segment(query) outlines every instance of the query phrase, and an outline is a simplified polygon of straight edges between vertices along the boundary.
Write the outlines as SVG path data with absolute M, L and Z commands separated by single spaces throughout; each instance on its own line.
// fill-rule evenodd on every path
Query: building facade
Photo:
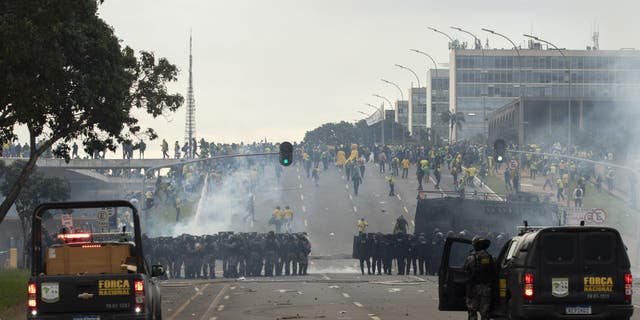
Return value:
M 395 122 L 401 125 L 405 128 L 409 128 L 409 104 L 407 100 L 397 100 L 396 102 L 395 117 Z
M 510 132 L 515 143 L 525 143 L 530 141 L 551 140 L 566 143 L 584 139 L 584 134 L 598 134 L 596 129 L 602 126 L 602 121 L 621 111 L 632 111 L 640 98 L 640 52 L 633 50 L 563 50 L 547 49 L 536 43 L 531 43 L 528 49 L 494 49 L 474 50 L 456 49 L 451 51 L 449 76 L 451 109 L 465 114 L 465 122 L 462 129 L 456 130 L 457 139 L 471 139 L 479 137 L 493 137 Z M 509 123 L 510 128 L 501 127 L 503 123 Z
M 421 132 L 427 133 L 427 102 L 426 98 L 427 94 L 427 91 L 425 87 L 421 87 L 419 88 L 410 88 L 409 93 L 409 118 L 408 120 L 410 125 L 409 128 L 409 132 L 413 135 L 417 135 Z
M 430 131 L 430 136 L 434 142 L 440 142 L 448 140 L 449 127 L 447 122 L 443 122 L 441 114 L 449 110 L 449 69 L 430 69 L 427 74 L 427 77 L 429 85 L 427 92 L 427 127 Z

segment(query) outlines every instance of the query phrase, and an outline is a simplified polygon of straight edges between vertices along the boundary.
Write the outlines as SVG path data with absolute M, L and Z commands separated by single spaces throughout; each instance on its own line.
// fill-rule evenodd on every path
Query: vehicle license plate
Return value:
M 100 316 L 94 315 L 86 315 L 82 316 L 73 316 L 73 320 L 100 320 Z
M 579 315 L 585 315 L 592 314 L 591 306 L 567 306 L 565 312 L 566 310 L 566 314 Z

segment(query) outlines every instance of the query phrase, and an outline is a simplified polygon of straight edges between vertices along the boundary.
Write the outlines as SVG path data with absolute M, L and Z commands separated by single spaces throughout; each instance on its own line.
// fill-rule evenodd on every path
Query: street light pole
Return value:
M 417 81 L 418 87 L 418 88 L 422 87 L 420 85 L 420 81 L 418 76 L 416 72 L 410 68 L 407 67 L 402 65 L 396 64 L 395 65 L 396 67 L 410 71 L 415 77 Z
M 572 115 L 571 111 L 572 105 L 572 85 L 571 64 L 570 59 L 563 53 L 563 49 L 558 48 L 557 46 L 550 42 L 539 38 L 535 36 L 531 35 L 524 34 L 524 36 L 547 44 L 551 46 L 558 51 L 565 60 L 567 65 L 568 79 L 569 88 L 568 89 L 568 138 L 567 149 L 568 153 L 571 145 L 572 119 Z
M 381 81 L 392 85 L 396 87 L 400 93 L 401 100 L 399 101 L 404 101 L 404 98 L 402 89 L 395 83 L 394 82 L 383 79 L 381 79 Z M 405 145 L 405 130 L 406 129 L 402 128 L 402 144 Z M 399 105 L 395 108 L 395 112 L 394 123 L 395 123 L 397 119 L 397 114 Z M 395 130 L 392 130 L 392 136 L 394 131 Z
M 483 31 L 499 36 L 505 39 L 511 43 L 516 52 L 518 56 L 519 64 L 519 91 L 520 97 L 519 120 L 519 139 L 518 143 L 520 148 L 522 148 L 524 143 L 524 104 L 523 87 L 522 80 L 523 76 L 522 71 L 522 66 L 523 64 L 522 57 L 518 48 L 515 44 L 510 38 L 505 35 L 492 30 L 486 28 L 482 28 Z
M 408 117 L 409 121 L 408 122 L 409 131 L 412 135 L 413 133 L 413 121 L 412 117 L 413 109 L 411 105 L 409 105 L 408 112 Z M 418 84 L 418 88 L 420 88 L 420 83 L 419 78 L 416 72 L 413 70 L 405 66 L 397 64 L 394 65 L 397 67 L 410 71 L 416 78 Z M 418 143 L 420 140 L 420 132 L 418 132 Z M 412 95 L 412 92 L 410 92 L 410 95 Z M 412 84 L 412 88 L 413 90 L 413 86 Z
M 415 49 L 411 49 L 409 50 L 425 56 L 427 57 L 433 62 L 434 66 L 435 73 L 436 79 L 438 76 L 438 71 L 437 64 L 434 59 L 430 55 L 425 52 Z M 430 127 L 427 128 L 427 134 L 429 139 L 432 140 L 432 125 L 433 120 L 432 117 L 433 117 L 430 106 L 428 106 L 427 113 L 427 114 L 431 114 L 431 117 L 427 117 L 432 121 L 427 121 L 430 126 Z M 430 84 L 433 92 L 433 83 L 430 81 L 429 76 L 428 67 L 427 69 L 427 73 L 426 80 L 427 84 L 425 86 L 427 91 L 428 89 L 429 91 L 428 87 Z M 438 92 L 437 88 L 435 92 Z M 433 103 L 433 97 L 432 99 L 432 105 Z
M 373 96 L 387 101 L 391 108 L 393 108 L 393 106 L 390 100 L 385 97 L 381 96 L 377 94 L 373 94 Z M 395 118 L 393 122 L 392 121 L 391 141 L 392 145 L 394 142 L 394 126 Z M 386 119 L 386 114 L 385 117 Z M 384 121 L 383 124 L 384 126 Z
M 449 35 L 439 30 L 432 27 L 426 27 L 429 29 L 437 33 L 441 34 L 445 36 L 450 40 L 449 45 L 449 49 L 453 49 L 455 40 Z
M 381 145 L 383 145 L 384 147 L 385 141 L 385 137 L 384 122 L 385 118 L 384 109 L 384 104 L 382 104 L 379 108 L 371 104 L 368 103 L 364 104 L 375 109 L 381 112 L 382 121 L 381 122 Z

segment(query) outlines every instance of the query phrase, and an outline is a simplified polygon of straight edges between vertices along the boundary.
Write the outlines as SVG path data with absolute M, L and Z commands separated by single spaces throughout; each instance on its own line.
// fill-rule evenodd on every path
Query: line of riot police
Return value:
M 365 266 L 367 275 L 381 274 L 392 275 L 392 269 L 396 269 L 397 275 L 410 275 L 413 269 L 413 275 L 433 275 L 437 274 L 445 241 L 447 237 L 457 237 L 471 239 L 474 234 L 466 230 L 458 232 L 449 231 L 445 234 L 436 228 L 430 236 L 424 233 L 413 234 L 397 233 L 390 234 L 376 233 L 362 233 L 354 236 L 353 251 L 352 257 L 359 260 L 361 273 L 365 275 Z M 495 244 L 492 248 L 492 254 L 496 255 L 508 238 L 506 234 L 499 234 L 480 232 L 477 234 L 489 239 Z M 467 252 L 463 252 L 464 256 L 457 260 L 464 261 Z
M 258 276 L 307 275 L 308 257 L 311 250 L 311 245 L 305 233 L 287 233 L 277 234 L 272 231 L 266 234 L 222 232 L 216 234 L 200 236 L 185 234 L 175 237 L 144 238 L 145 253 L 150 261 L 164 265 L 168 269 L 167 275 L 172 278 L 184 278 L 188 279 L 203 278 L 216 278 L 216 262 L 221 261 L 223 277 L 234 278 L 248 276 Z

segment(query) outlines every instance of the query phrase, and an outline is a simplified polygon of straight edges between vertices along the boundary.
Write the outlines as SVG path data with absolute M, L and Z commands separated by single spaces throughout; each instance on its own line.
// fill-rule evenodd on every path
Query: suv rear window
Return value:
M 557 264 L 569 264 L 574 262 L 576 249 L 576 235 L 572 234 L 547 234 L 542 238 L 543 252 L 545 262 Z
M 614 254 L 616 246 L 616 238 L 613 234 L 601 232 L 599 233 L 583 233 L 581 241 L 582 252 L 585 263 L 591 263 L 595 264 L 602 263 L 610 263 L 614 258 Z

